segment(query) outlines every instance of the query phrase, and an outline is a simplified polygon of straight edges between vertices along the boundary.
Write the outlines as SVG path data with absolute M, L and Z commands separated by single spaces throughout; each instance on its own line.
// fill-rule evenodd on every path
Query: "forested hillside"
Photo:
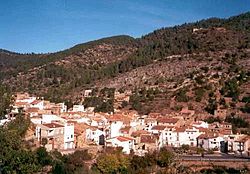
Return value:
M 112 37 L 77 45 L 69 49 L 55 53 L 41 54 L 20 54 L 11 52 L 4 50 L 0 50 L 0 79 L 2 83 L 10 86 L 13 91 L 24 91 L 45 97 L 54 101 L 60 101 L 64 99 L 71 99 L 76 100 L 76 95 L 86 88 L 102 87 L 128 88 L 133 90 L 138 87 L 166 86 L 164 90 L 172 89 L 167 86 L 172 84 L 177 91 L 171 91 L 169 97 L 175 96 L 181 92 L 176 89 L 181 89 L 188 93 L 188 90 L 184 89 L 182 84 L 186 80 L 190 80 L 192 84 L 190 93 L 190 97 L 196 93 L 196 89 L 203 88 L 202 84 L 195 85 L 195 79 L 199 77 L 207 82 L 215 80 L 213 79 L 205 79 L 216 74 L 221 74 L 217 79 L 226 81 L 238 76 L 243 72 L 249 76 L 249 66 L 250 28 L 250 12 L 227 19 L 221 19 L 213 18 L 183 25 L 159 29 L 140 38 L 136 39 L 126 36 L 118 36 Z M 204 91 L 198 90 L 208 99 L 209 89 L 206 95 Z M 216 88 L 222 88 L 224 83 L 220 83 Z M 158 98 L 162 98 L 163 94 L 158 94 Z M 206 86 L 214 86 L 207 83 Z M 228 72 L 230 76 L 225 76 Z

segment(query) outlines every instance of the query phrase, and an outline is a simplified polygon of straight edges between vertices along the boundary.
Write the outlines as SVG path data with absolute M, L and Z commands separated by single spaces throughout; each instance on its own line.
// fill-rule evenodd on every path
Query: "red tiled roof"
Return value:
M 158 117 L 157 122 L 164 123 L 174 123 L 174 124 L 178 122 L 180 120 L 176 118 L 159 118 Z
M 16 102 L 15 105 L 18 106 L 23 105 L 27 105 L 29 103 L 25 102 Z
M 90 127 L 90 126 L 84 123 L 75 123 L 74 126 L 74 132 L 80 134 L 83 132 L 85 132 L 88 127 Z
M 76 115 L 81 113 L 78 112 L 70 111 L 66 112 L 70 115 Z
M 165 126 L 155 125 L 157 126 L 153 126 L 152 129 L 153 130 L 163 130 L 167 127 Z
M 225 135 L 231 135 L 232 134 L 232 130 L 228 129 L 223 129 L 219 131 L 220 134 Z
M 207 132 L 208 130 L 208 128 L 198 127 L 196 128 L 201 132 Z
M 186 128 L 185 127 L 181 127 L 179 128 L 175 128 L 175 130 L 173 131 L 178 132 L 185 132 Z
M 156 119 L 154 118 L 146 118 L 144 119 L 145 123 L 149 123 L 156 122 Z
M 186 108 L 183 108 L 180 113 L 183 114 L 192 114 L 196 111 L 193 110 L 190 110 Z
M 148 116 L 150 118 L 157 118 L 162 114 L 158 113 L 149 113 Z
M 119 136 L 117 137 L 116 138 L 116 139 L 122 142 L 134 140 L 133 138 L 127 137 Z
M 218 134 L 210 133 L 204 133 L 206 134 L 202 134 L 198 136 L 198 139 L 206 139 L 217 138 L 218 136 Z
M 141 135 L 141 143 L 156 143 L 156 137 L 152 135 Z
M 120 114 L 113 114 L 115 115 L 111 115 L 108 119 L 110 121 L 122 121 L 123 116 Z
M 131 136 L 136 137 L 140 136 L 144 134 L 150 134 L 148 131 L 144 130 L 139 130 L 134 132 L 133 132 Z
M 34 101 L 30 103 L 33 105 L 35 105 L 41 102 L 40 100 L 34 100 Z
M 246 135 L 241 137 L 237 140 L 235 141 L 239 142 L 245 142 L 249 140 L 250 140 L 250 136 Z
M 90 126 L 86 129 L 89 129 L 93 131 L 99 130 L 98 129 L 98 127 L 94 126 Z
M 56 128 L 63 127 L 65 126 L 60 124 L 54 123 L 47 123 L 43 124 L 43 125 L 50 128 Z
M 68 120 L 67 123 L 72 123 L 76 124 L 78 122 L 74 120 Z
M 129 133 L 129 131 L 131 128 L 131 126 L 127 126 L 122 128 L 121 127 L 120 132 L 125 133 Z
M 39 108 L 30 108 L 26 109 L 26 112 L 29 113 L 38 112 Z

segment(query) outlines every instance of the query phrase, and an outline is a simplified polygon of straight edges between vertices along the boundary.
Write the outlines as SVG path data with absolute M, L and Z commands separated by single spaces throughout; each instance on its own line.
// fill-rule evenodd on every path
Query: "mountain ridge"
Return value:
M 250 12 L 226 19 L 212 18 L 193 23 L 184 24 L 179 26 L 169 27 L 156 30 L 140 38 L 135 39 L 129 36 L 116 36 L 76 45 L 63 51 L 46 55 L 40 55 L 32 54 L 10 57 L 8 61 L 4 62 L 6 58 L 0 55 L 1 76 L 0 80 L 11 87 L 13 91 L 23 91 L 32 93 L 49 99 L 53 101 L 73 100 L 73 102 L 81 102 L 81 91 L 85 89 L 93 88 L 97 87 L 101 88 L 110 87 L 116 83 L 116 89 L 122 88 L 129 89 L 133 91 L 137 88 L 147 88 L 167 86 L 163 91 L 167 90 L 171 91 L 169 96 L 161 95 L 170 101 L 172 97 L 190 95 L 188 98 L 193 98 L 196 90 L 205 87 L 197 83 L 201 80 L 196 80 L 189 77 L 191 73 L 198 78 L 202 75 L 204 79 L 215 74 L 222 74 L 221 78 L 225 76 L 225 81 L 235 78 L 243 71 L 247 74 L 249 70 L 246 66 L 241 63 L 244 59 L 246 65 L 249 61 L 250 34 L 249 30 Z M 199 110 L 205 109 L 209 98 L 208 93 L 212 90 L 207 90 L 203 104 Z M 190 81 L 190 92 L 181 84 L 188 80 Z M 211 81 L 211 85 L 219 89 L 223 88 L 224 83 L 214 85 Z M 172 83 L 175 88 L 180 90 L 174 91 L 167 85 Z M 238 72 L 230 73 L 231 68 L 239 68 Z M 221 65 L 225 70 L 221 70 L 215 64 Z M 226 73 L 232 74 L 227 78 Z M 217 81 L 213 78 L 206 80 Z M 167 67 L 175 67 L 173 70 Z M 213 66 L 217 67 L 219 69 L 214 69 Z M 160 96 L 161 101 L 165 100 Z M 203 65 L 198 63 L 203 61 Z M 132 80 L 126 84 L 123 83 Z M 213 92 L 219 92 L 214 89 Z M 141 82 L 139 86 L 137 82 Z

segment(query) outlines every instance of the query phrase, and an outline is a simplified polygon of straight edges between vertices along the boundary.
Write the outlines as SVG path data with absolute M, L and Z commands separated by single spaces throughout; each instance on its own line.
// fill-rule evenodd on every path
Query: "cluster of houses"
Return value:
M 232 125 L 227 123 L 215 123 L 209 124 L 203 121 L 195 120 L 195 111 L 184 109 L 177 113 L 163 115 L 159 113 L 151 113 L 147 115 L 140 115 L 135 111 L 131 110 L 121 111 L 118 110 L 111 114 L 103 113 L 95 113 L 92 109 L 86 108 L 82 105 L 75 105 L 70 109 L 63 103 L 54 103 L 25 94 L 17 94 L 11 114 L 18 113 L 21 107 L 27 116 L 29 116 L 34 128 L 29 130 L 30 132 L 26 138 L 33 139 L 37 146 L 43 146 L 49 151 L 56 149 L 63 151 L 87 148 L 89 147 L 98 149 L 101 147 L 121 147 L 123 152 L 127 154 L 132 152 L 138 155 L 143 155 L 150 151 L 158 150 L 164 146 L 177 147 L 184 145 L 188 145 L 191 147 L 198 147 L 206 150 L 210 149 L 216 151 L 238 153 L 242 155 L 250 156 L 250 136 L 242 134 L 232 134 Z

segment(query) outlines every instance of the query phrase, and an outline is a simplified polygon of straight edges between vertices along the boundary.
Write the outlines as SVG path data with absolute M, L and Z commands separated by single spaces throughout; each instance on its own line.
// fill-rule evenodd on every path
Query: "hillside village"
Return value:
M 79 44 L 67 49 L 53 53 L 17 53 L 6 50 L 0 48 L 0 150 L 0 173 L 54 173 L 58 174 L 67 173 L 134 173 L 180 173 L 185 174 L 198 173 L 228 173 L 246 173 L 250 171 L 250 36 L 250 11 L 227 19 L 211 18 L 191 23 L 158 29 L 138 38 L 125 35 L 114 36 Z
M 30 142 L 33 147 L 45 147 L 48 151 L 57 150 L 64 154 L 71 153 L 78 149 L 86 149 L 95 154 L 102 151 L 105 147 L 111 147 L 115 148 L 120 147 L 125 154 L 132 153 L 141 156 L 149 152 L 161 149 L 162 147 L 179 148 L 187 146 L 196 149 L 201 149 L 205 152 L 209 153 L 213 152 L 220 153 L 230 153 L 243 156 L 250 157 L 250 136 L 245 134 L 237 133 L 233 133 L 231 124 L 224 122 L 214 122 L 210 124 L 202 120 L 197 119 L 195 111 L 184 108 L 178 112 L 174 112 L 164 115 L 160 113 L 150 113 L 147 115 L 142 115 L 133 110 L 115 110 L 114 113 L 107 113 L 95 112 L 93 107 L 86 108 L 82 105 L 74 105 L 70 109 L 63 103 L 54 103 L 35 96 L 32 96 L 27 93 L 16 93 L 11 112 L 7 115 L 7 119 L 1 120 L 1 126 L 15 118 L 15 115 L 21 112 L 31 120 L 31 124 L 25 136 L 25 140 Z M 91 96 L 91 90 L 86 90 L 84 93 L 86 99 Z M 123 94 L 122 96 L 126 98 L 130 97 Z M 114 97 L 116 98 L 121 97 L 121 94 Z

